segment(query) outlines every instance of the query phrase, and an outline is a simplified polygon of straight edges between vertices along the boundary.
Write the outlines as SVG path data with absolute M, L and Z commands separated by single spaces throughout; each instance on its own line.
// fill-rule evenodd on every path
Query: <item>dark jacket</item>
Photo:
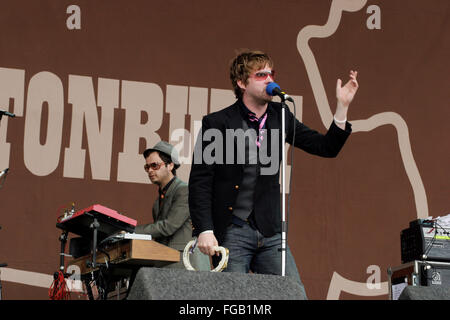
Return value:
M 196 153 L 204 151 L 211 141 L 202 141 L 199 136 L 195 147 L 189 181 L 189 205 L 193 226 L 193 235 L 196 236 L 203 231 L 212 229 L 220 245 L 226 228 L 231 222 L 233 209 L 242 179 L 243 164 L 226 164 L 225 138 L 227 129 L 242 129 L 242 115 L 240 111 L 242 101 L 238 99 L 236 103 L 224 109 L 205 116 L 202 121 L 202 129 L 199 134 L 211 128 L 217 129 L 222 133 L 224 138 L 223 163 L 208 164 L 204 162 L 196 163 Z M 281 131 L 279 135 L 278 162 L 276 172 L 270 175 L 259 175 L 257 181 L 254 194 L 254 216 L 258 230 L 267 238 L 281 231 L 281 218 L 279 172 L 279 166 L 281 159 Z M 309 153 L 323 157 L 336 157 L 351 132 L 351 124 L 346 122 L 346 130 L 342 130 L 333 123 L 325 135 L 310 129 L 295 118 L 295 146 Z M 272 141 L 270 131 L 274 129 L 281 129 L 281 103 L 269 102 L 267 110 L 268 115 L 266 123 L 268 150 L 271 150 Z M 286 142 L 292 144 L 292 137 L 294 129 L 294 115 L 286 108 Z

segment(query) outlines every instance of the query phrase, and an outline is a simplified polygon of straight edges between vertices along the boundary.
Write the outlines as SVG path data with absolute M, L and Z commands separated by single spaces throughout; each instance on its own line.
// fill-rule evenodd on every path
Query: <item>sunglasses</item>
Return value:
M 146 164 L 144 165 L 144 169 L 147 173 L 148 172 L 150 168 L 151 169 L 155 171 L 160 169 L 160 167 L 165 163 L 163 162 L 158 163 L 156 162 L 152 162 L 154 163 Z
M 258 81 L 264 81 L 270 76 L 272 79 L 273 81 L 275 78 L 275 70 L 271 70 L 273 71 L 260 71 L 255 73 L 249 76 L 251 77 Z

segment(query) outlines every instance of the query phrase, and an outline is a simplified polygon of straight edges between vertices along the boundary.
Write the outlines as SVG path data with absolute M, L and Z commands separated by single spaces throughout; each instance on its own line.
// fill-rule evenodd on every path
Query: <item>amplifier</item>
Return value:
M 434 220 L 427 220 L 419 219 L 410 222 L 410 227 L 401 231 L 401 257 L 402 263 L 405 263 L 416 260 L 450 261 L 450 229 L 441 227 Z
M 428 261 L 424 261 L 414 260 L 416 261 L 409 262 L 396 267 L 388 267 L 388 278 L 389 298 L 392 300 L 397 300 L 404 289 L 408 286 L 435 286 L 450 287 L 450 263 L 446 262 Z

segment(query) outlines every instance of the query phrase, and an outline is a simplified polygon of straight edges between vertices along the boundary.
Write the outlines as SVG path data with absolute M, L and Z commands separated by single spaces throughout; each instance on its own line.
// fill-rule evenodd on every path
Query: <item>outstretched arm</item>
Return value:
M 345 129 L 345 123 L 347 116 L 348 108 L 354 97 L 357 91 L 359 86 L 357 80 L 356 81 L 357 75 L 357 71 L 350 71 L 350 78 L 347 83 L 343 87 L 341 79 L 338 79 L 336 89 L 337 105 L 336 112 L 334 116 L 336 125 L 342 129 Z

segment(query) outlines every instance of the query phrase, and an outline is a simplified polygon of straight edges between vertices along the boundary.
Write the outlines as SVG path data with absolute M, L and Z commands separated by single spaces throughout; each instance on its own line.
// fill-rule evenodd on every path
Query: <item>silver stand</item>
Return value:
M 282 276 L 285 277 L 286 259 L 286 231 L 287 233 L 286 226 L 286 205 L 285 201 L 286 193 L 286 167 L 285 144 L 286 139 L 285 128 L 285 108 L 287 107 L 283 98 L 282 103 L 282 133 L 282 140 L 281 138 L 282 144 L 282 227 L 281 248 L 282 270 Z

